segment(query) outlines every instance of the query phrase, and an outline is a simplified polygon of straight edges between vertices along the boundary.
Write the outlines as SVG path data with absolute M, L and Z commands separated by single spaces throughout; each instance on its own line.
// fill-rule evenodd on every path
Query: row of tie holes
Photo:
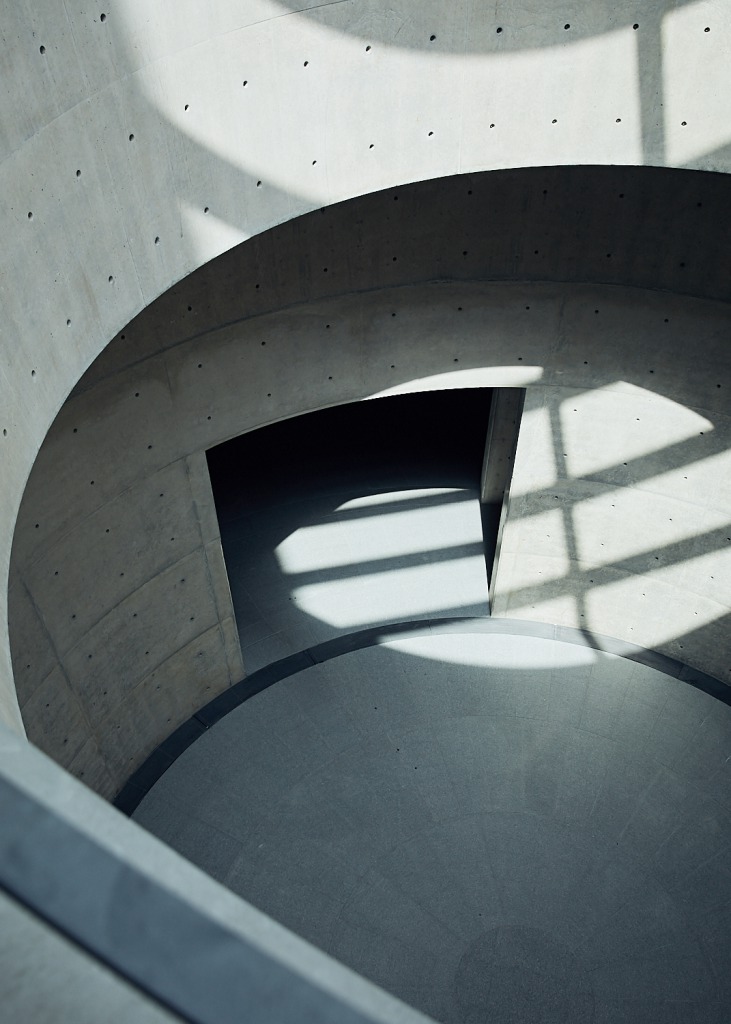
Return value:
M 131 132 L 128 137 L 129 142 L 134 141 L 135 135 Z M 40 50 L 40 54 L 45 54 L 46 50 L 45 46 L 41 45 Z M 103 23 L 106 19 L 106 14 L 101 14 L 100 19 Z M 503 27 L 497 27 L 496 32 L 499 34 L 503 32 Z M 430 43 L 436 40 L 436 35 L 430 35 Z M 568 31 L 571 26 L 567 22 L 563 28 Z M 81 176 L 81 170 L 77 168 L 76 173 L 77 178 Z M 259 180 L 256 182 L 257 187 L 261 187 L 263 181 Z M 632 26 L 634 30 L 639 29 L 639 24 L 636 23 Z M 304 68 L 309 66 L 309 61 L 305 60 L 303 64 Z M 28 219 L 33 219 L 33 212 L 28 212 Z M 365 47 L 367 53 L 372 49 L 370 44 Z M 244 80 L 242 84 L 245 87 L 249 85 L 248 80 Z M 496 127 L 496 123 L 491 123 L 489 128 L 493 129 Z M 710 27 L 704 27 L 704 32 L 709 33 Z M 429 130 L 428 137 L 432 137 L 435 133 Z M 186 112 L 189 108 L 189 104 L 185 104 L 184 109 Z M 551 123 L 555 124 L 559 122 L 555 117 Z M 210 208 L 204 207 L 204 213 L 208 213 Z M 155 237 L 155 244 L 159 244 L 159 237 Z M 681 126 L 687 126 L 687 121 L 682 121 Z M 368 149 L 373 149 L 375 144 L 371 143 Z M 616 118 L 616 123 L 621 123 L 621 118 Z M 313 166 L 317 164 L 316 159 L 311 162 Z M 110 283 L 114 279 L 110 277 L 109 279 Z
M 330 329 L 332 324 L 326 323 L 324 329 Z M 203 363 L 198 363 L 196 368 L 203 369 Z M 135 398 L 140 398 L 140 392 L 135 392 Z M 463 312 L 463 307 L 459 306 L 456 311 Z M 594 314 L 598 315 L 600 311 L 598 308 L 594 310 Z M 525 305 L 525 310 L 530 311 L 530 305 Z M 669 318 L 664 318 L 664 323 L 669 324 Z M 261 346 L 266 347 L 266 341 L 261 341 Z M 397 316 L 396 312 L 392 312 L 391 316 L 395 318 Z M 717 382 L 716 387 L 719 389 L 723 386 Z M 119 340 L 125 340 L 125 335 L 121 335 Z M 395 364 L 390 364 L 391 369 L 396 369 Z M 7 431 L 5 428 L 2 433 L 7 437 Z M 517 357 L 517 361 L 523 361 L 523 357 Z M 77 433 L 79 428 L 74 428 L 72 432 Z M 654 369 L 649 369 L 648 372 L 654 374 Z M 458 358 L 455 358 L 454 363 L 460 362 Z M 188 306 L 188 311 L 192 311 L 192 307 Z M 588 365 L 588 361 L 584 360 L 584 365 Z M 268 393 L 267 397 L 272 397 L 272 393 Z M 148 449 L 152 449 L 153 445 L 148 445 Z M 35 370 L 33 370 L 31 375 L 35 376 Z M 327 378 L 332 381 L 332 375 Z M 95 481 L 90 481 L 92 487 Z M 210 414 L 206 419 L 211 420 Z M 38 528 L 38 523 L 35 527 Z
M 154 240 L 154 244 L 159 244 L 160 240 L 159 236 L 156 236 Z M 67 327 L 71 325 L 71 319 L 67 318 L 66 323 Z M 112 283 L 114 279 L 112 274 L 108 279 L 109 283 Z M 619 193 L 618 196 L 620 199 L 624 199 L 624 193 Z M 678 267 L 685 268 L 685 262 L 681 262 Z M 77 169 L 76 174 L 77 177 L 81 175 L 81 171 Z M 696 205 L 698 207 L 702 207 L 702 202 L 698 201 Z M 467 194 L 472 196 L 473 190 L 469 189 Z M 31 211 L 28 214 L 29 219 L 32 219 L 33 215 Z M 328 268 L 326 267 L 322 269 L 324 273 L 328 273 Z M 192 306 L 187 306 L 188 312 L 192 312 Z M 205 207 L 203 212 L 208 213 L 209 212 L 209 208 Z M 394 201 L 398 201 L 398 195 L 393 196 Z M 539 250 L 534 250 L 534 255 L 539 255 Z M 255 285 L 256 290 L 260 290 L 260 284 Z M 121 334 L 120 340 L 125 340 L 125 335 Z M 547 195 L 548 190 L 544 189 L 542 194 Z M 468 256 L 467 252 L 463 250 L 463 256 Z M 35 370 L 31 370 L 32 376 L 35 376 Z M 397 262 L 397 257 L 393 257 L 393 262 Z M 7 436 L 7 430 L 4 431 L 4 436 Z M 607 254 L 607 258 L 611 258 L 611 254 Z M 261 181 L 256 184 L 260 185 Z M 665 322 L 669 322 L 666 319 Z
M 120 341 L 126 341 L 126 335 L 124 334 L 119 335 Z M 36 370 L 32 368 L 31 375 L 34 379 L 36 376 Z M 187 308 L 188 313 L 193 312 L 193 307 L 189 305 Z M 3 428 L 3 436 L 7 436 L 7 428 Z M 330 323 L 325 324 L 325 329 L 330 329 L 331 325 Z M 459 306 L 461 307 L 457 307 L 457 311 L 462 312 L 464 307 Z M 530 311 L 530 304 L 525 306 L 526 311 Z M 664 323 L 669 323 L 669 318 L 664 318 Z M 67 318 L 67 325 L 71 325 L 71 320 Z M 266 347 L 266 342 L 262 340 L 261 345 Z M 201 369 L 203 365 L 202 363 L 198 363 L 198 368 Z M 136 392 L 134 397 L 140 397 L 140 393 Z M 594 312 L 595 314 L 599 314 L 599 309 L 595 309 Z M 391 314 L 392 317 L 396 317 L 397 313 L 393 312 Z M 539 251 L 535 249 L 534 254 L 537 255 Z M 467 255 L 467 251 L 463 251 L 463 256 Z M 327 272 L 327 268 L 323 268 L 323 272 Z M 682 267 L 686 265 L 682 262 L 680 265 Z M 721 385 L 720 383 L 716 385 L 719 389 Z M 77 428 L 74 428 L 74 433 L 77 433 Z M 649 373 L 654 373 L 654 370 L 650 370 Z M 393 257 L 393 260 L 396 261 L 397 257 Z M 521 362 L 523 357 L 518 357 Z M 257 289 L 260 287 L 257 283 L 256 287 Z M 152 448 L 152 445 L 148 445 L 148 448 Z M 458 358 L 453 361 L 458 362 Z M 209 415 L 208 420 L 212 419 Z M 611 253 L 606 255 L 610 257 Z M 396 367 L 392 366 L 391 368 L 393 369 Z M 267 397 L 271 397 L 270 393 Z M 327 378 L 332 380 L 332 377 Z
M 160 237 L 155 235 L 154 244 L 157 245 L 160 243 Z M 27 216 L 29 220 L 33 220 L 33 212 L 29 211 Z M 206 206 L 203 211 L 206 215 L 210 212 L 210 208 Z M 114 279 L 113 275 L 108 276 L 108 282 L 112 283 Z M 79 178 L 81 174 L 81 170 L 77 170 L 75 175 Z M 66 320 L 67 326 L 70 326 L 72 320 L 68 319 Z M 257 183 L 257 187 L 262 186 L 262 182 L 260 179 Z M 682 262 L 678 265 L 682 268 L 685 268 L 685 263 Z M 701 201 L 696 203 L 697 207 L 701 207 L 702 205 Z M 619 194 L 619 198 L 624 199 L 624 193 Z M 535 250 L 533 254 L 538 255 L 538 250 Z M 617 122 L 621 122 L 621 118 L 616 118 Z M 398 200 L 398 196 L 393 196 L 394 200 Z M 393 261 L 397 262 L 397 257 L 393 257 Z M 472 194 L 472 190 L 468 190 L 468 194 Z M 467 252 L 463 252 L 463 256 L 467 256 Z M 607 254 L 607 258 L 611 258 L 611 254 Z M 323 268 L 323 272 L 327 272 L 327 268 Z M 686 122 L 684 121 L 680 123 L 685 126 Z M 131 134 L 130 139 L 131 140 L 135 137 Z M 491 124 L 490 127 L 494 128 L 495 124 Z M 313 165 L 317 163 L 317 160 L 313 161 Z M 255 288 L 260 289 L 258 283 Z M 544 190 L 544 195 L 547 194 L 547 190 Z M 557 123 L 555 118 L 552 123 Z M 434 132 L 429 132 L 430 137 Z M 373 148 L 372 144 L 369 148 Z
M 134 133 L 130 133 L 128 137 L 128 142 L 133 142 L 135 138 Z M 76 178 L 80 178 L 82 173 L 80 168 L 75 171 Z M 427 137 L 433 137 L 435 131 L 431 130 L 427 132 Z M 29 221 L 33 219 L 33 212 L 29 211 L 27 215 Z M 256 182 L 256 188 L 261 187 L 263 183 L 261 179 Z M 202 212 L 207 215 L 210 211 L 210 209 L 207 205 Z M 159 244 L 160 240 L 159 236 L 155 236 L 154 244 Z M 687 126 L 687 121 L 684 120 L 679 123 L 684 127 Z M 551 124 L 557 124 L 559 119 L 553 118 Z M 615 123 L 621 123 L 622 119 L 618 117 L 615 119 Z M 369 149 L 375 148 L 375 143 L 369 143 Z M 496 123 L 490 123 L 489 127 L 494 130 Z M 312 161 L 312 166 L 317 165 L 317 158 Z M 189 110 L 189 104 L 185 104 L 185 110 Z M 249 82 L 244 80 L 243 85 L 246 86 Z M 110 275 L 109 282 L 111 283 L 113 279 Z
M 129 133 L 128 139 L 131 143 L 135 137 L 133 133 Z M 31 220 L 33 219 L 33 215 L 32 211 L 28 211 L 28 219 Z M 155 245 L 159 244 L 160 240 L 159 236 L 156 236 L 154 240 Z M 106 19 L 106 15 L 101 13 L 100 19 L 103 23 Z M 436 41 L 436 35 L 430 35 L 430 42 Z M 568 22 L 564 26 L 564 30 L 569 30 L 571 26 Z M 502 27 L 497 27 L 496 31 L 499 35 L 503 31 Z M 108 276 L 108 282 L 112 283 L 114 279 L 113 275 Z M 81 176 L 81 170 L 77 168 L 76 173 L 77 178 Z M 41 54 L 45 54 L 45 46 L 41 46 L 40 49 Z M 639 24 L 636 23 L 633 25 L 633 29 L 637 30 L 639 28 Z M 209 213 L 209 207 L 204 207 L 204 213 L 207 214 Z M 263 181 L 259 180 L 257 182 L 257 187 L 261 187 Z M 371 51 L 371 46 L 370 44 L 366 46 L 366 51 Z M 3 430 L 3 436 L 7 436 L 7 430 L 5 427 Z M 704 31 L 707 33 L 710 32 L 710 27 L 705 27 Z M 244 80 L 243 85 L 245 88 L 248 84 L 248 80 Z M 304 67 L 307 67 L 309 65 L 309 61 L 304 61 Z M 433 136 L 433 130 L 427 133 L 429 137 Z M 71 320 L 67 318 L 67 326 L 70 326 Z M 187 111 L 189 108 L 189 104 L 185 104 L 185 110 Z M 35 376 L 36 372 L 35 370 L 31 370 L 32 376 Z M 619 123 L 621 122 L 621 118 L 617 118 L 615 122 Z M 551 123 L 555 124 L 557 123 L 557 119 L 553 119 Z M 683 121 L 681 124 L 682 126 L 686 126 L 687 122 Z M 490 128 L 494 128 L 495 124 L 491 122 Z M 314 159 L 312 162 L 313 166 L 318 162 Z M 374 144 L 370 144 L 369 148 L 374 148 Z M 323 268 L 323 272 L 327 272 L 327 268 Z M 393 257 L 394 261 L 396 261 L 397 257 Z M 685 266 L 681 262 L 680 267 Z M 463 255 L 467 255 L 464 252 Z M 259 285 L 256 286 L 258 289 Z M 189 307 L 190 312 L 191 307 Z M 719 387 L 721 385 L 716 385 Z M 700 203 L 697 205 L 701 205 Z M 271 397 L 270 395 L 267 397 Z
M 40 45 L 39 49 L 40 55 L 45 55 L 46 51 L 45 45 Z M 102 13 L 100 16 L 100 20 L 102 23 L 106 21 L 106 14 Z M 496 33 L 501 34 L 504 29 L 500 26 L 496 28 Z M 564 26 L 564 30 L 569 30 L 572 26 L 567 22 Z M 632 27 L 635 31 L 639 29 L 639 23 L 634 23 Z M 432 34 L 430 37 L 430 42 L 436 41 L 436 35 Z M 710 27 L 708 26 L 704 28 L 704 33 L 710 33 Z M 371 45 L 366 45 L 366 51 L 371 51 Z M 305 61 L 303 66 L 308 67 L 309 62 Z

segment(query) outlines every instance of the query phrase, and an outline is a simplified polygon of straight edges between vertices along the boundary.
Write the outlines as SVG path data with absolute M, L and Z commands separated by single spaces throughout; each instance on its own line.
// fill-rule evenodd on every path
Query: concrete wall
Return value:
M 712 390 L 721 395 L 729 377 L 720 388 L 708 381 L 705 396 L 681 406 L 626 381 L 638 379 L 634 373 L 593 391 L 560 382 L 528 393 L 498 573 L 495 613 L 569 625 L 640 642 L 731 683 L 728 645 L 731 551 L 728 492 L 730 424 L 725 401 L 712 402 Z M 689 395 L 693 368 L 690 364 L 676 370 Z M 654 362 L 651 341 L 640 341 L 639 360 Z
M 467 2 L 326 4 L 305 9 L 273 0 L 221 1 L 205 8 L 121 0 L 106 12 L 45 3 L 26 8 L 8 1 L 2 5 L 4 79 L 8 83 L 0 143 L 0 188 L 4 244 L 0 277 L 2 307 L 4 484 L 0 506 L 2 573 L 6 573 L 15 516 L 33 458 L 66 394 L 101 349 L 139 310 L 189 272 L 241 240 L 305 211 L 383 187 L 470 170 L 544 164 L 641 163 L 727 170 L 731 153 L 725 110 L 729 8 L 724 4 L 655 2 L 634 4 L 537 3 L 495 11 Z M 7 648 L 3 642 L 3 717 L 19 726 Z
M 471 385 L 530 388 L 495 594 L 495 613 L 564 623 L 655 647 L 726 680 L 730 677 L 724 632 L 728 608 L 728 412 L 729 183 L 727 176 L 641 168 L 546 168 L 456 177 L 389 190 L 288 222 L 201 268 L 153 303 L 120 332 L 80 381 L 50 430 L 28 484 L 15 537 L 10 592 L 13 663 L 24 718 L 32 740 L 106 796 L 111 796 L 146 755 L 185 718 L 243 673 L 202 451 L 245 430 L 319 407 L 399 390 Z
M 42 491 L 37 542 L 19 532 L 21 559 L 11 581 L 16 651 L 30 650 L 33 677 L 21 683 L 31 729 L 54 736 L 54 755 L 75 747 L 76 768 L 105 793 L 152 739 L 140 724 L 152 715 L 154 730 L 172 726 L 178 696 L 163 684 L 164 701 L 119 714 L 120 741 L 111 740 L 112 706 L 90 710 L 106 675 L 118 696 L 154 685 L 120 631 L 125 606 L 159 637 L 175 635 L 180 651 L 199 635 L 146 615 L 187 611 L 181 592 L 162 586 L 187 558 L 196 572 L 218 660 L 223 655 L 224 588 L 202 582 L 216 564 L 215 544 L 192 516 L 197 494 L 184 482 L 189 460 L 215 440 L 274 418 L 440 374 L 465 357 L 483 383 L 537 383 L 546 359 L 548 392 L 535 395 L 535 430 L 546 439 L 559 388 L 592 388 L 639 373 L 640 343 L 661 354 L 674 342 L 663 387 L 677 403 L 688 436 L 674 439 L 672 451 L 693 461 L 697 492 L 716 516 L 725 423 L 715 386 L 725 382 L 725 298 L 723 207 L 693 194 L 701 177 L 686 176 L 677 205 L 660 204 L 660 233 L 644 230 L 653 191 L 634 219 L 617 206 L 605 208 L 606 232 L 563 280 L 663 288 L 706 299 L 597 290 L 538 286 L 533 290 L 454 287 L 429 312 L 422 303 L 435 294 L 399 277 L 406 260 L 389 245 L 385 285 L 409 284 L 416 289 L 403 301 L 412 325 L 400 341 L 390 333 L 392 302 L 360 311 L 359 297 L 277 313 L 278 360 L 251 324 L 208 337 L 209 328 L 232 322 L 214 277 L 201 309 L 177 289 L 155 311 L 165 357 L 153 369 L 150 339 L 119 336 L 142 309 L 209 260 L 267 229 L 346 198 L 452 174 L 531 165 L 628 164 L 728 172 L 731 152 L 727 115 L 729 6 L 727 2 L 545 3 L 497 6 L 401 0 L 298 6 L 270 0 L 219 0 L 209 5 L 117 0 L 106 9 L 2 0 L 0 56 L 5 96 L 0 124 L 0 279 L 1 431 L 0 578 L 7 580 L 17 512 L 36 455 L 64 399 L 110 340 L 118 337 L 125 355 L 98 364 L 84 405 L 104 422 L 71 424 L 69 405 L 50 444 L 67 472 Z M 238 280 L 255 313 L 274 310 L 293 260 L 312 284 L 300 300 L 319 300 L 333 265 L 275 248 L 264 276 Z M 558 249 L 526 232 L 521 248 L 495 246 L 490 266 L 498 278 L 554 279 Z M 567 337 L 560 323 L 567 299 L 586 344 L 594 309 L 621 305 L 610 341 L 584 369 L 561 361 Z M 123 544 L 125 490 L 148 496 L 156 474 L 178 482 L 174 503 L 140 525 L 137 545 Z M 0 589 L 0 715 L 22 730 L 11 669 L 3 585 Z M 570 263 L 593 200 L 571 221 L 571 194 L 561 249 Z M 455 304 L 467 312 L 467 294 L 478 294 L 460 352 L 454 352 Z M 505 207 L 497 205 L 488 223 L 470 217 L 474 237 L 512 238 L 498 227 Z M 341 309 L 349 341 L 326 346 L 326 324 Z M 195 333 L 223 354 L 206 380 Z M 79 661 L 107 650 L 110 656 L 94 687 Z M 64 424 L 80 443 L 76 459 L 57 447 Z M 7 1006 L 18 1019 L 30 1017 L 27 999 L 15 989 Z M 411 238 L 410 259 L 418 258 L 423 235 L 402 224 L 397 238 Z M 22 752 L 8 748 L 8 772 L 22 775 L 27 768 Z M 166 552 L 143 539 L 149 521 L 159 524 Z M 55 581 L 74 581 L 55 604 L 42 596 Z M 533 198 L 513 196 L 526 216 L 542 202 L 544 184 Z M 183 511 L 184 541 L 161 528 Z M 221 403 L 221 382 L 241 384 L 238 397 Z M 672 231 L 696 223 L 701 246 Z M 184 441 L 174 428 L 175 409 L 189 417 Z M 538 314 L 533 330 L 516 315 L 527 304 Z M 152 646 L 157 663 L 169 666 L 176 652 Z M 76 792 L 66 805 L 81 817 L 89 810 Z M 698 661 L 717 655 L 701 634 Z M 623 239 L 624 262 L 619 261 L 606 239 Z M 565 565 L 585 569 L 585 557 L 569 552 Z M 671 591 L 681 599 L 690 583 L 678 576 Z M 305 360 L 295 332 L 311 331 Z M 535 347 L 535 354 L 516 353 L 518 339 Z M 520 530 L 541 524 L 534 515 L 520 520 Z M 102 545 L 119 530 L 119 544 L 109 552 Z M 723 593 L 715 601 L 710 617 L 728 603 Z M 44 727 L 44 714 L 70 728 Z M 713 438 L 692 416 L 714 423 Z M 145 560 L 161 573 L 145 581 Z M 604 608 L 595 623 L 618 620 Z M 535 603 L 530 591 L 509 600 Z M 61 535 L 73 541 L 62 560 Z M 693 587 L 712 586 L 700 573 Z M 628 309 L 643 327 L 628 326 Z M 427 206 L 421 224 L 433 229 Z M 495 341 L 486 361 L 485 337 Z M 646 389 L 649 377 L 629 381 Z
M 215 330 L 97 380 L 68 401 L 47 439 L 27 490 L 17 534 L 11 594 L 16 678 L 30 738 L 100 791 L 110 796 L 155 745 L 242 671 L 219 543 L 192 494 L 189 466 L 203 448 L 274 418 L 391 390 L 473 385 L 528 386 L 528 398 L 495 591 L 495 613 L 559 622 L 655 647 L 728 681 L 725 629 L 731 603 L 728 530 L 729 426 L 724 388 L 697 371 L 700 345 L 707 365 L 727 384 L 725 341 L 730 316 L 725 303 L 602 285 L 445 283 L 376 291 L 308 303 Z
M 104 417 L 98 405 L 80 410 L 78 400 L 67 405 L 44 452 L 54 469 L 37 475 L 41 506 L 33 508 L 39 522 L 25 524 L 34 543 L 19 569 L 13 571 L 9 594 L 15 675 L 27 736 L 100 793 L 111 796 L 140 759 L 205 700 L 241 677 L 243 667 L 204 454 L 177 457 L 160 468 L 137 464 L 137 448 L 124 446 L 130 462 L 125 473 L 107 448 L 95 479 L 83 481 L 102 501 L 93 511 L 84 506 L 85 488 L 75 488 L 74 470 L 88 476 L 94 460 L 87 446 L 118 443 L 126 428 L 151 426 L 140 419 L 105 437 L 99 426 Z M 82 424 L 78 436 L 69 424 L 68 416 Z M 148 378 L 145 389 L 155 394 Z

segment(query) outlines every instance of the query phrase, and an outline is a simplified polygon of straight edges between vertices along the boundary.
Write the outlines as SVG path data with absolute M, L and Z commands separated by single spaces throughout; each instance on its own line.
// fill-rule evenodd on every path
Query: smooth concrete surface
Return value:
M 338 964 L 239 899 L 120 814 L 24 740 L 0 724 L 0 805 L 5 823 L 0 838 L 0 885 L 6 891 L 31 899 L 34 915 L 1 896 L 4 954 L 0 974 L 3 1019 L 30 1021 L 118 1020 L 156 1022 L 178 1020 L 178 1016 L 160 1011 L 144 993 L 165 995 L 160 979 L 178 980 L 178 989 L 167 993 L 180 1008 L 182 1019 L 198 1024 L 254 1019 L 271 1024 L 315 1024 L 320 1021 L 354 1024 L 425 1024 L 424 1017 Z M 179 1006 L 182 988 L 196 997 L 187 1005 Z M 103 957 L 107 968 L 95 963 L 95 952 Z
M 534 637 L 455 633 L 405 638 L 341 656 L 277 683 L 219 721 L 169 768 L 139 807 L 134 819 L 227 886 L 334 956 L 440 1021 L 643 1022 L 724 1022 L 731 1011 L 729 947 L 729 885 L 731 708 L 678 680 L 645 666 L 592 649 Z
M 168 730 L 200 706 L 201 693 L 215 693 L 243 675 L 235 622 L 204 454 L 177 460 L 77 525 L 56 552 L 52 570 L 45 559 L 26 565 L 24 577 L 13 580 L 11 601 L 16 677 L 28 681 L 48 673 L 40 685 L 19 690 L 29 738 L 103 795 L 111 795 L 123 777 L 136 766 L 139 749 L 152 749 L 159 740 L 160 726 L 153 709 L 164 701 Z M 56 594 L 43 586 L 50 579 L 56 587 Z
M 2 893 L 0 897 L 0 959 L 4 967 L 0 972 L 0 1003 L 6 1007 L 22 1007 L 24 1020 L 39 1024 L 55 1024 L 59 1021 L 73 1021 L 79 1024 L 97 1024 L 101 1020 L 116 1024 L 170 1024 L 181 1019 L 145 998 L 138 991 L 62 937 Z
M 719 439 L 716 417 L 702 408 L 683 410 L 646 391 L 621 382 L 589 392 L 561 385 L 527 393 L 499 562 L 494 611 L 500 615 L 517 615 L 594 630 L 600 617 L 608 633 L 660 651 L 729 682 L 727 650 L 729 613 L 720 611 L 730 574 L 731 542 L 726 497 L 726 455 L 714 449 Z M 725 380 L 715 386 L 719 395 L 725 387 Z

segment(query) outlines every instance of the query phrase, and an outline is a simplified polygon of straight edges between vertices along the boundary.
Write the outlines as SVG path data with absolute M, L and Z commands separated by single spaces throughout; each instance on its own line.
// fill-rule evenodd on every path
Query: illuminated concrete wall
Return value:
M 625 460 L 622 438 L 597 459 L 590 434 L 578 431 L 565 461 L 541 477 L 538 497 L 530 479 L 516 481 L 523 514 L 506 536 L 506 551 L 534 551 L 534 568 L 505 562 L 498 611 L 579 622 L 589 609 L 591 629 L 665 645 L 692 629 L 691 615 L 707 628 L 729 605 L 702 552 L 660 576 L 651 595 L 613 578 L 616 563 L 643 556 L 620 574 L 643 575 L 652 535 L 666 546 L 720 542 L 727 504 L 716 485 L 724 442 L 721 377 L 727 294 L 707 288 L 721 261 L 710 251 L 679 263 L 648 276 L 634 246 L 638 223 L 614 216 L 625 259 L 599 241 L 594 262 L 620 263 L 612 278 L 577 267 L 564 280 L 665 288 L 708 299 L 545 290 L 523 294 L 481 285 L 458 332 L 453 317 L 461 296 L 403 295 L 398 301 L 411 322 L 388 334 L 393 303 L 389 296 L 331 298 L 331 304 L 278 312 L 276 300 L 263 308 L 273 319 L 195 336 L 228 322 L 213 284 L 202 320 L 196 302 L 158 308 L 159 346 L 119 335 L 137 313 L 203 263 L 269 227 L 349 197 L 458 173 L 533 165 L 631 164 L 727 171 L 731 151 L 725 109 L 729 7 L 702 3 L 508 5 L 496 11 L 468 3 L 328 4 L 302 11 L 268 0 L 203 8 L 121 2 L 104 12 L 6 4 L 3 12 L 9 96 L 0 142 L 4 243 L 1 269 L 4 486 L 0 500 L 4 574 L 7 570 L 17 509 L 31 466 L 54 415 L 85 370 L 113 337 L 121 343 L 64 411 L 57 428 L 79 445 L 43 458 L 61 478 L 41 488 L 37 535 L 20 534 L 18 649 L 35 652 L 23 701 L 38 730 L 65 764 L 88 756 L 90 780 L 108 793 L 155 739 L 188 713 L 199 694 L 157 704 L 145 652 L 172 673 L 178 653 L 208 635 L 216 688 L 236 674 L 237 656 L 213 532 L 200 522 L 201 497 L 191 490 L 188 459 L 222 438 L 278 417 L 439 377 L 464 360 L 478 383 L 546 386 L 527 422 L 545 441 L 564 415 L 551 413 L 563 389 L 605 389 L 581 399 L 579 415 L 599 429 L 618 380 L 640 389 L 651 382 L 642 352 L 661 353 L 672 405 L 648 402 L 673 422 L 658 432 L 625 438 L 635 460 L 648 458 L 668 431 L 676 450 L 713 422 L 712 439 L 697 451 L 694 493 L 685 523 L 659 535 L 653 513 L 627 514 L 636 542 L 614 548 L 604 564 L 571 491 L 560 522 L 569 539 L 542 564 L 543 506 L 555 478 L 606 474 Z M 157 621 L 158 648 L 141 645 L 131 623 L 172 608 L 182 622 L 188 609 L 172 579 L 194 581 L 208 603 L 200 621 L 170 629 Z M 527 232 L 520 251 L 499 254 L 511 276 L 552 279 L 551 263 Z M 136 528 L 124 502 L 175 493 L 159 511 L 150 546 L 132 541 Z M 578 600 L 569 584 L 547 593 L 537 576 L 581 580 L 597 564 L 607 585 Z M 301 302 L 321 297 L 335 266 L 307 266 Z M 390 267 L 371 269 L 370 288 L 399 284 L 401 253 L 382 246 Z M 704 632 L 687 660 L 720 673 L 723 658 Z M 4 716 L 20 728 L 7 648 L 3 642 Z M 110 713 L 143 681 L 151 694 L 123 723 Z M 567 314 L 596 357 L 576 362 L 566 332 Z M 115 758 L 97 756 L 100 724 L 120 732 Z M 339 310 L 348 339 L 333 346 L 322 322 Z M 82 661 L 134 647 L 130 662 L 111 656 L 97 676 Z M 88 718 L 103 676 L 119 693 Z M 93 633 L 98 619 L 116 609 L 130 620 Z M 268 266 L 281 294 L 287 265 L 275 256 Z M 627 608 L 642 597 L 658 609 L 648 616 Z M 46 588 L 63 579 L 74 584 L 50 599 Z M 444 273 L 434 262 L 411 285 Z M 602 595 L 617 595 L 622 614 L 609 610 Z M 182 536 L 165 530 L 172 517 L 184 525 Z M 533 329 L 516 314 L 531 304 Z M 247 317 L 258 310 L 254 280 Z M 699 206 L 689 187 L 686 216 Z M 680 607 L 691 590 L 703 600 Z M 140 716 L 156 725 L 139 734 Z M 262 328 L 277 345 L 261 346 Z M 176 574 L 187 557 L 192 575 Z

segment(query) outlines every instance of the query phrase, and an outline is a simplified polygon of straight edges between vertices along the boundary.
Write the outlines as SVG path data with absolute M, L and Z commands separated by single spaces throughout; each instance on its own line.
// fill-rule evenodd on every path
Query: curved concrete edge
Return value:
M 227 438 L 316 409 L 402 391 L 474 387 L 527 387 L 527 395 L 491 607 L 501 617 L 557 622 L 617 637 L 678 657 L 731 684 L 727 621 L 731 611 L 731 544 L 727 527 L 731 502 L 731 420 L 727 407 L 729 304 L 627 287 L 511 282 L 426 282 L 419 285 L 351 293 L 254 319 L 236 330 L 217 331 L 106 378 L 66 403 L 39 456 L 28 484 L 14 538 L 9 604 L 14 674 L 29 739 L 97 791 L 110 799 L 173 729 L 244 675 L 204 452 Z M 316 641 L 310 636 L 271 656 L 281 658 Z M 216 279 L 197 279 L 201 303 Z M 305 235 L 292 249 L 310 252 Z M 411 612 L 392 609 L 389 618 L 409 617 Z M 366 623 L 357 618 L 343 626 L 355 630 Z
M 405 638 L 450 633 L 477 633 L 522 636 L 553 640 L 589 648 L 639 663 L 696 688 L 731 707 L 731 688 L 718 679 L 659 652 L 611 637 L 572 627 L 513 619 L 444 617 L 427 620 L 404 621 L 353 632 L 313 646 L 269 665 L 251 674 L 206 704 L 164 740 L 129 779 L 113 801 L 113 806 L 130 817 L 147 794 L 172 764 L 204 733 L 230 712 L 252 697 L 278 682 L 313 666 L 359 650 Z
M 428 1019 L 328 957 L 229 892 L 153 836 L 118 814 L 109 804 L 65 772 L 43 754 L 0 723 L 0 811 L 4 825 L 0 837 L 0 896 L 6 892 L 14 902 L 130 985 L 132 994 L 143 995 L 192 1024 L 235 1024 L 245 1015 L 258 1021 L 282 1024 L 329 1021 L 333 1024 L 423 1024 Z

